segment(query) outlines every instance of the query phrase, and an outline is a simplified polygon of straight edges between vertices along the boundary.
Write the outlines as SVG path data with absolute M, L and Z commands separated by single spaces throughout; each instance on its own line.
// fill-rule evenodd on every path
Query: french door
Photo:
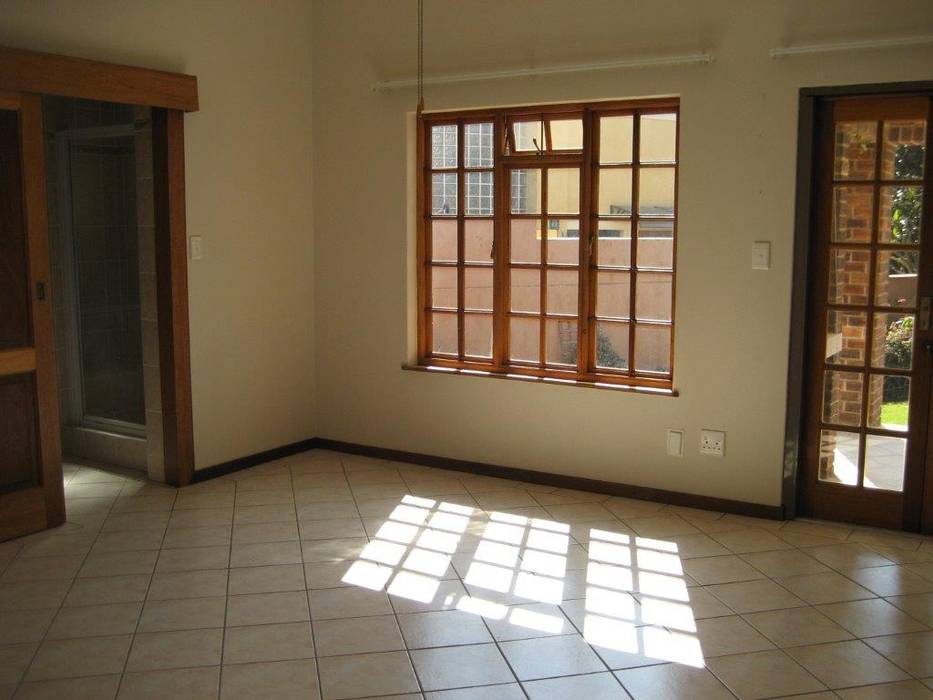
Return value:
M 833 98 L 819 105 L 814 179 L 815 229 L 811 237 L 808 324 L 806 451 L 802 501 L 805 513 L 819 517 L 893 528 L 919 529 L 923 515 L 927 440 L 930 424 L 931 357 L 930 298 L 933 293 L 933 244 L 930 227 L 930 96 L 895 97 Z
M 60 524 L 64 519 L 64 506 L 49 278 L 49 259 L 41 105 L 39 95 L 0 92 L 0 541 Z

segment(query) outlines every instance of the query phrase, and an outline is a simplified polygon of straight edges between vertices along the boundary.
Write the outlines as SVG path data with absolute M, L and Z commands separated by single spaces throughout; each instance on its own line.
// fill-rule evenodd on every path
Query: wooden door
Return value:
M 64 520 L 64 505 L 49 276 L 49 260 L 41 104 L 39 95 L 0 92 L 0 541 L 61 524 Z
M 814 186 L 815 226 L 811 239 L 807 342 L 808 346 L 804 474 L 802 500 L 804 512 L 812 516 L 899 529 L 920 529 L 926 477 L 926 445 L 930 419 L 931 342 L 929 301 L 933 290 L 933 244 L 930 227 L 930 96 L 895 97 L 838 98 L 825 101 L 819 108 Z

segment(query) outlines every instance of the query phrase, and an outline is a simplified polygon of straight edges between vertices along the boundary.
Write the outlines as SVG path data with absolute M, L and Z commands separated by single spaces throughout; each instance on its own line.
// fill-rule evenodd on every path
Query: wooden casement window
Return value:
M 419 309 L 419 365 L 668 390 L 672 388 L 679 104 L 677 100 L 560 105 L 424 115 L 419 120 Z

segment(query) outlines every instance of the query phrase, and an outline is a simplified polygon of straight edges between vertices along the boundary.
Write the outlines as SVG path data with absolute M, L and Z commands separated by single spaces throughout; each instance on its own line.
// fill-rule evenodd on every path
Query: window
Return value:
M 675 99 L 620 103 L 598 103 L 424 115 L 421 124 L 423 175 L 418 184 L 422 215 L 419 245 L 419 364 L 598 383 L 670 389 L 672 385 L 678 129 L 678 104 Z

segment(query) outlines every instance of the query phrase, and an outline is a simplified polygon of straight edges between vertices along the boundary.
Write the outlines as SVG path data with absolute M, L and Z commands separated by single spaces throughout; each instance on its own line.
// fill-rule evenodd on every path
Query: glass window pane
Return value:
M 491 267 L 477 268 L 468 266 L 464 271 L 464 300 L 465 308 L 477 310 L 493 310 L 493 271 Z
M 631 263 L 631 221 L 599 221 L 597 248 L 598 262 L 599 266 L 629 267 Z
M 457 125 L 441 125 L 432 127 L 431 131 L 432 143 L 432 168 L 436 169 L 443 168 L 453 168 L 457 167 L 457 152 L 458 148 L 457 137 Z
M 874 317 L 872 363 L 873 367 L 906 370 L 911 368 L 914 336 L 914 317 L 910 315 L 903 315 L 895 313 L 876 313 Z
M 880 243 L 909 244 L 916 245 L 920 243 L 921 235 L 922 204 L 923 188 L 919 186 L 882 186 L 880 190 L 878 237 Z
M 493 318 L 491 314 L 468 314 L 464 315 L 464 351 L 466 355 L 487 358 L 492 358 Z
M 453 313 L 438 313 L 436 312 L 432 314 L 432 352 L 436 353 L 451 354 L 457 354 L 458 350 L 457 314 Z
M 493 172 L 466 172 L 465 177 L 465 215 L 470 216 L 491 216 L 493 212 Z
M 630 272 L 616 272 L 598 271 L 597 279 L 596 314 L 601 317 L 628 318 L 630 311 Z
M 492 257 L 494 224 L 492 220 L 466 220 L 464 227 L 464 257 L 467 262 L 492 262 Z
M 457 173 L 434 173 L 432 176 L 432 215 L 457 215 Z
M 510 284 L 510 306 L 512 311 L 536 313 L 540 313 L 540 281 L 541 275 L 540 270 L 534 269 L 512 268 L 510 272 L 511 279 Z
M 596 345 L 596 365 L 601 368 L 622 369 L 628 369 L 629 333 L 630 326 L 628 324 L 599 321 L 596 325 L 597 332 Z
M 578 264 L 580 252 L 580 222 L 575 219 L 548 219 L 547 251 L 547 262 L 554 264 Z
M 511 197 L 511 212 L 517 214 L 541 213 L 541 171 L 537 169 L 513 169 L 510 177 Z
M 539 263 L 541 258 L 540 221 L 529 219 L 515 219 L 510 222 L 510 261 L 520 263 Z
M 563 365 L 576 366 L 577 360 L 578 332 L 578 325 L 576 319 L 546 319 L 546 362 L 550 365 Z
M 866 449 L 864 483 L 865 488 L 892 491 L 903 492 L 907 438 L 902 438 L 872 435 L 866 435 Z
M 577 270 L 566 270 L 548 269 L 546 276 L 547 289 L 546 293 L 547 313 L 576 315 L 578 310 L 578 292 L 579 274 Z
M 635 330 L 635 367 L 636 371 L 670 372 L 671 336 L 671 330 L 670 326 L 636 325 Z
M 877 128 L 876 121 L 866 122 L 844 122 L 836 124 L 835 131 L 834 179 L 847 179 L 866 180 L 873 179 L 874 173 L 876 150 Z
M 630 216 L 632 212 L 632 171 L 628 168 L 614 168 L 612 169 L 600 169 L 598 180 L 598 213 L 607 215 Z
M 869 382 L 868 418 L 867 423 L 869 427 L 907 432 L 909 424 L 910 378 L 905 376 L 885 375 L 871 375 Z
M 823 395 L 823 408 L 822 419 L 824 423 L 857 427 L 861 425 L 863 386 L 864 375 L 858 372 L 849 372 L 832 370 L 824 372 Z
M 631 163 L 633 150 L 633 116 L 606 116 L 600 118 L 599 137 L 599 163 L 604 164 Z
M 639 162 L 674 162 L 676 158 L 677 114 L 648 114 L 640 116 L 640 135 Z
M 871 251 L 868 247 L 860 249 L 844 248 L 830 248 L 828 302 L 834 304 L 867 305 L 870 274 Z
M 583 145 L 583 131 L 581 119 L 571 119 L 569 120 L 552 120 L 550 123 L 550 133 L 551 139 L 550 148 L 553 150 L 581 150 Z
M 433 261 L 453 262 L 457 262 L 457 222 L 450 220 L 435 220 L 430 223 L 432 234 L 432 246 L 431 257 Z
M 547 208 L 549 213 L 558 214 L 578 214 L 580 207 L 580 172 L 578 168 L 551 168 L 547 170 L 548 184 Z
M 832 233 L 831 238 L 833 242 L 860 243 L 867 243 L 871 241 L 874 193 L 873 186 L 835 186 L 833 192 Z
M 638 225 L 638 258 L 637 265 L 639 269 L 646 268 L 656 268 L 673 269 L 674 240 L 673 236 L 674 230 L 674 221 L 659 221 L 641 220 Z
M 466 124 L 464 128 L 465 148 L 465 168 L 493 168 L 493 123 Z
M 510 317 L 510 359 L 521 361 L 538 363 L 540 359 L 540 320 L 535 318 Z
M 879 306 L 890 306 L 894 307 L 909 306 L 916 306 L 917 300 L 917 287 L 919 263 L 919 253 L 915 251 L 895 251 L 879 250 L 877 254 L 875 294 L 875 304 Z
M 866 348 L 867 334 L 867 314 L 863 312 L 829 310 L 827 318 L 827 334 L 825 355 L 827 363 L 857 366 L 864 366 L 867 356 Z
M 883 123 L 882 178 L 887 180 L 894 179 L 921 179 L 923 175 L 926 135 L 926 122 L 922 120 L 897 120 Z
M 854 486 L 858 485 L 858 467 L 860 459 L 859 433 L 830 430 L 822 430 L 820 434 L 820 455 L 818 479 L 822 481 L 844 484 Z
M 431 305 L 435 308 L 446 308 L 457 309 L 457 299 L 458 271 L 456 267 L 444 267 L 432 266 L 431 271 L 431 278 L 432 296 Z
M 675 172 L 673 168 L 639 168 L 639 215 L 673 216 L 675 207 Z
M 648 320 L 660 320 L 669 321 L 672 317 L 673 274 L 664 272 L 656 273 L 639 272 L 636 277 L 636 318 Z
M 526 121 L 514 123 L 513 128 L 515 147 L 517 151 L 539 151 L 545 148 L 545 143 L 543 131 L 543 123 L 539 120 L 534 121 Z

